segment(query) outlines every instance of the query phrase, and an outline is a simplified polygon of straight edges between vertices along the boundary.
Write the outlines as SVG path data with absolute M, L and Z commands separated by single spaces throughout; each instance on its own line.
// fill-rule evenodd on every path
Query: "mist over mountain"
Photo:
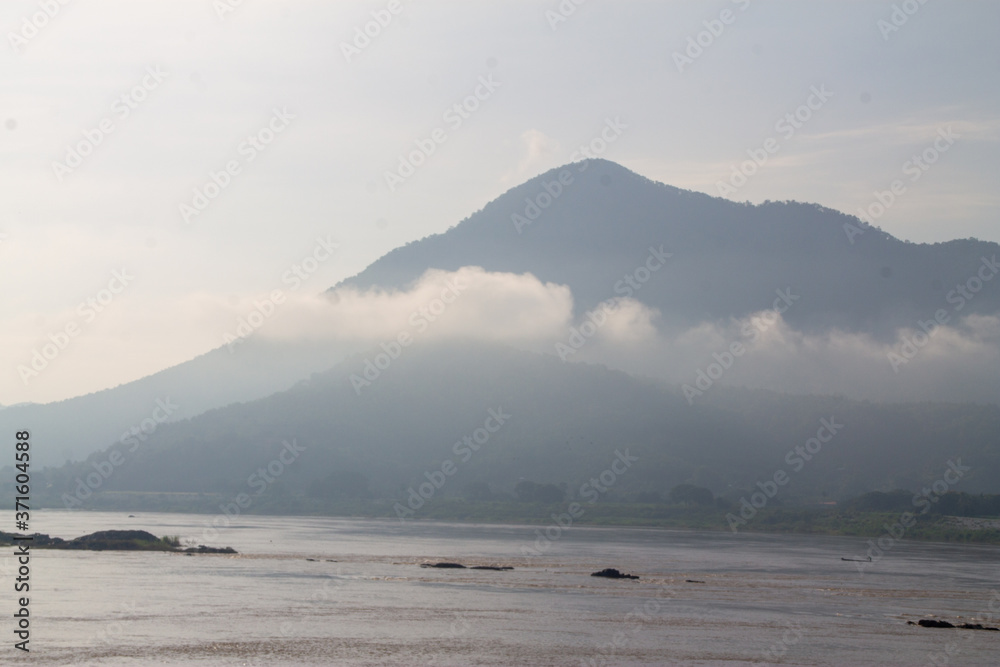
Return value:
M 789 288 L 802 299 L 783 316 L 787 324 L 809 334 L 832 330 L 871 334 L 886 342 L 902 327 L 911 327 L 964 298 L 963 315 L 1000 313 L 1000 291 L 987 284 L 980 292 L 964 297 L 955 289 L 977 275 L 984 257 L 990 259 L 1000 251 L 999 244 L 970 239 L 930 245 L 904 242 L 853 217 L 815 204 L 793 202 L 739 203 L 657 183 L 608 160 L 594 159 L 553 169 L 510 190 L 451 229 L 395 249 L 337 287 L 401 289 L 431 268 L 453 271 L 472 264 L 491 272 L 531 273 L 540 280 L 570 286 L 578 316 L 607 299 L 626 295 L 658 310 L 669 323 L 681 326 L 740 318 L 771 307 L 775 290 Z M 663 271 L 637 289 L 628 290 L 619 281 L 643 264 L 652 246 L 673 254 Z
M 944 404 L 875 405 L 836 397 L 786 396 L 758 390 L 723 389 L 692 407 L 677 389 L 598 366 L 562 363 L 555 358 L 477 342 L 407 348 L 375 381 L 357 391 L 353 378 L 365 372 L 364 356 L 358 355 L 285 391 L 261 400 L 217 409 L 183 422 L 165 425 L 142 443 L 119 443 L 79 464 L 46 471 L 54 493 L 71 492 L 88 474 L 119 460 L 99 491 L 254 493 L 258 490 L 301 496 L 325 483 L 359 497 L 398 498 L 452 465 L 439 494 L 458 497 L 486 484 L 496 493 L 512 493 L 520 480 L 560 485 L 573 494 L 622 455 L 635 458 L 635 465 L 622 474 L 606 498 L 630 499 L 643 492 L 663 494 L 679 483 L 694 483 L 734 499 L 783 470 L 792 478 L 782 497 L 811 501 L 840 498 L 872 490 L 919 489 L 939 479 L 952 461 L 968 468 L 957 491 L 1000 492 L 1000 453 L 994 436 L 1000 424 L 999 407 Z M 275 481 L 264 484 L 260 474 L 269 467 Z
M 903 242 L 850 216 L 816 205 L 791 202 L 737 203 L 653 182 L 607 160 L 590 160 L 554 169 L 510 190 L 447 231 L 398 248 L 322 295 L 295 295 L 250 338 L 128 384 L 49 405 L 18 405 L 0 410 L 0 427 L 12 431 L 34 423 L 39 464 L 53 465 L 83 457 L 130 434 L 237 402 L 263 398 L 357 353 L 405 337 L 418 343 L 445 345 L 470 340 L 501 343 L 571 361 L 595 363 L 687 388 L 688 407 L 708 401 L 725 386 L 757 387 L 785 393 L 838 395 L 878 401 L 1000 401 L 1000 292 L 989 271 L 999 246 L 971 239 L 928 245 Z M 745 352 L 730 357 L 734 344 Z
M 773 201 L 761 205 L 741 204 L 656 183 L 606 160 L 591 160 L 554 169 L 511 190 L 448 231 L 399 247 L 329 292 L 332 297 L 382 302 L 415 294 L 430 270 L 453 274 L 470 265 L 483 268 L 488 276 L 516 276 L 536 278 L 538 288 L 566 287 L 573 300 L 561 332 L 539 331 L 536 318 L 521 318 L 518 338 L 496 336 L 497 324 L 477 328 L 479 337 L 557 354 L 565 360 L 597 363 L 690 386 L 736 343 L 746 353 L 726 365 L 717 383 L 795 393 L 834 394 L 880 401 L 1000 401 L 1000 292 L 996 284 L 998 244 L 969 239 L 929 245 L 903 242 L 853 217 L 812 204 Z M 466 322 L 493 310 L 489 299 L 507 289 L 498 279 Z M 393 338 L 399 328 L 371 332 L 373 342 Z M 447 336 L 444 325 L 435 325 L 429 336 Z

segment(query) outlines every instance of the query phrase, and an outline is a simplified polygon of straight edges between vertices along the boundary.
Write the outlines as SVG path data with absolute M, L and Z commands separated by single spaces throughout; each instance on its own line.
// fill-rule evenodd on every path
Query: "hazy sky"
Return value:
M 316 293 L 357 272 L 394 247 L 449 228 L 515 184 L 573 159 L 612 122 L 621 135 L 600 155 L 662 182 L 714 195 L 751 154 L 768 158 L 727 197 L 752 201 L 796 199 L 857 214 L 898 178 L 905 187 L 875 224 L 898 237 L 924 243 L 970 236 L 998 242 L 1000 99 L 999 3 L 914 1 L 907 16 L 888 2 L 694 2 L 562 1 L 347 2 L 238 0 L 68 0 L 8 0 L 1 5 L 3 85 L 0 89 L 0 189 L 0 404 L 56 400 L 130 381 L 218 347 L 254 301 L 273 291 Z M 419 145 L 435 147 L 409 177 L 388 184 L 386 177 Z M 49 342 L 66 344 L 36 377 L 18 373 Z M 304 262 L 313 273 L 287 273 Z M 926 151 L 933 164 L 911 162 Z

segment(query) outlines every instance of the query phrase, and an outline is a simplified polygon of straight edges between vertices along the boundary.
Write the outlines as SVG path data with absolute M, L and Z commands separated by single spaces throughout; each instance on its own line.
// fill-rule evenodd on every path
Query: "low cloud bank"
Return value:
M 694 401 L 718 384 L 760 387 L 784 392 L 835 394 L 874 400 L 922 400 L 998 402 L 1000 393 L 1000 316 L 969 316 L 934 328 L 929 335 L 918 327 L 898 331 L 894 343 L 887 345 L 867 335 L 834 330 L 812 335 L 791 328 L 777 310 L 765 310 L 740 320 L 702 323 L 694 327 L 678 328 L 668 316 L 633 299 L 610 300 L 578 320 L 572 317 L 573 298 L 568 287 L 540 281 L 530 274 L 489 273 L 478 267 L 466 267 L 454 272 L 430 270 L 406 290 L 361 292 L 347 288 L 326 296 L 303 296 L 289 303 L 282 316 L 261 330 L 261 335 L 284 339 L 326 337 L 375 345 L 409 335 L 414 342 L 467 339 L 506 343 L 526 349 L 554 354 L 569 362 L 597 363 L 687 386 Z

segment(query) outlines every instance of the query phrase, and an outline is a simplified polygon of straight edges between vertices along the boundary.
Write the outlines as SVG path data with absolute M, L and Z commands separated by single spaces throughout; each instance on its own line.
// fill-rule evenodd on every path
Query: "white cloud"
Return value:
M 29 363 L 33 352 L 52 340 L 72 320 L 83 329 L 26 389 L 15 373 L 9 374 L 0 390 L 18 400 L 44 401 L 72 396 L 141 377 L 224 344 L 224 334 L 237 335 L 242 321 L 245 333 L 276 341 L 330 341 L 344 350 L 360 350 L 407 335 L 416 343 L 464 339 L 497 342 L 553 354 L 591 319 L 600 325 L 587 329 L 586 342 L 567 360 L 598 363 L 677 384 L 694 384 L 697 374 L 716 362 L 728 366 L 718 383 L 764 388 L 791 393 L 835 393 L 876 400 L 996 400 L 1000 392 L 1000 316 L 969 316 L 937 329 L 925 343 L 918 330 L 902 329 L 890 345 L 866 335 L 833 330 L 816 335 L 792 329 L 776 312 L 762 311 L 743 320 L 679 328 L 660 313 L 632 299 L 622 299 L 604 320 L 594 311 L 577 320 L 573 316 L 573 296 L 567 286 L 543 282 L 530 274 L 492 273 L 475 266 L 452 272 L 431 269 L 406 289 L 360 291 L 348 287 L 326 295 L 283 290 L 274 304 L 274 291 L 229 297 L 203 292 L 149 304 L 127 289 L 91 322 L 84 323 L 77 308 L 67 308 L 47 318 L 25 313 L 7 320 L 0 343 L 2 362 L 9 368 Z M 745 352 L 728 359 L 732 343 L 741 343 Z M 908 359 L 893 368 L 890 351 Z M 901 346 L 914 339 L 920 345 L 912 353 Z M 186 345 L 164 345 L 164 340 L 187 340 Z
M 497 341 L 535 340 L 556 335 L 566 324 L 572 312 L 572 295 L 567 287 L 550 283 L 543 283 L 530 274 L 490 273 L 479 267 L 465 267 L 454 272 L 429 270 L 407 290 L 360 292 L 352 288 L 339 289 L 331 295 L 298 295 L 290 298 L 260 330 L 260 336 L 288 340 L 319 337 L 355 341 L 370 340 L 373 344 L 406 333 L 420 340 L 467 338 Z M 252 306 L 249 300 L 237 305 L 248 313 Z
M 571 360 L 605 363 L 635 374 L 651 376 L 676 384 L 694 384 L 699 370 L 706 372 L 721 356 L 728 367 L 717 382 L 726 385 L 757 387 L 789 393 L 842 394 L 852 398 L 876 400 L 920 400 L 996 402 L 1000 392 L 1000 317 L 969 316 L 950 326 L 939 327 L 927 341 L 917 335 L 919 346 L 903 354 L 905 341 L 914 341 L 915 329 L 900 330 L 892 344 L 880 342 L 867 335 L 834 330 L 819 334 L 808 334 L 789 327 L 776 312 L 773 325 L 752 328 L 757 334 L 748 336 L 739 323 L 706 323 L 678 331 L 661 326 L 658 335 L 631 342 L 595 337 Z M 745 352 L 729 360 L 727 352 L 733 342 L 741 343 Z M 891 351 L 906 360 L 893 367 L 889 355 Z M 766 311 L 742 320 L 762 322 Z

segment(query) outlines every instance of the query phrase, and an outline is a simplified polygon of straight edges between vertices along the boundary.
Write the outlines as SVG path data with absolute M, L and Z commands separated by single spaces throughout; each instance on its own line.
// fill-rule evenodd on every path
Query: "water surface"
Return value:
M 1000 654 L 1000 633 L 923 629 L 905 623 L 929 615 L 971 622 L 1000 607 L 1000 548 L 902 542 L 861 574 L 855 564 L 840 559 L 866 552 L 865 539 L 781 535 L 777 536 L 661 530 L 575 527 L 549 533 L 555 541 L 537 540 L 546 527 L 383 521 L 305 517 L 239 517 L 217 531 L 206 531 L 214 517 L 183 514 L 126 514 L 51 510 L 33 513 L 33 529 L 68 539 L 98 530 L 130 528 L 238 549 L 238 556 L 121 552 L 36 551 L 32 559 L 32 665 L 739 665 L 743 664 L 860 665 L 996 665 Z M 423 562 L 439 560 L 515 566 L 514 571 L 438 570 L 418 567 Z M 615 581 L 588 576 L 605 566 L 636 573 L 640 581 Z M 13 601 L 6 595 L 3 636 L 11 638 Z M 12 591 L 13 559 L 3 559 L 3 590 Z M 18 656 L 8 643 L 2 655 Z

